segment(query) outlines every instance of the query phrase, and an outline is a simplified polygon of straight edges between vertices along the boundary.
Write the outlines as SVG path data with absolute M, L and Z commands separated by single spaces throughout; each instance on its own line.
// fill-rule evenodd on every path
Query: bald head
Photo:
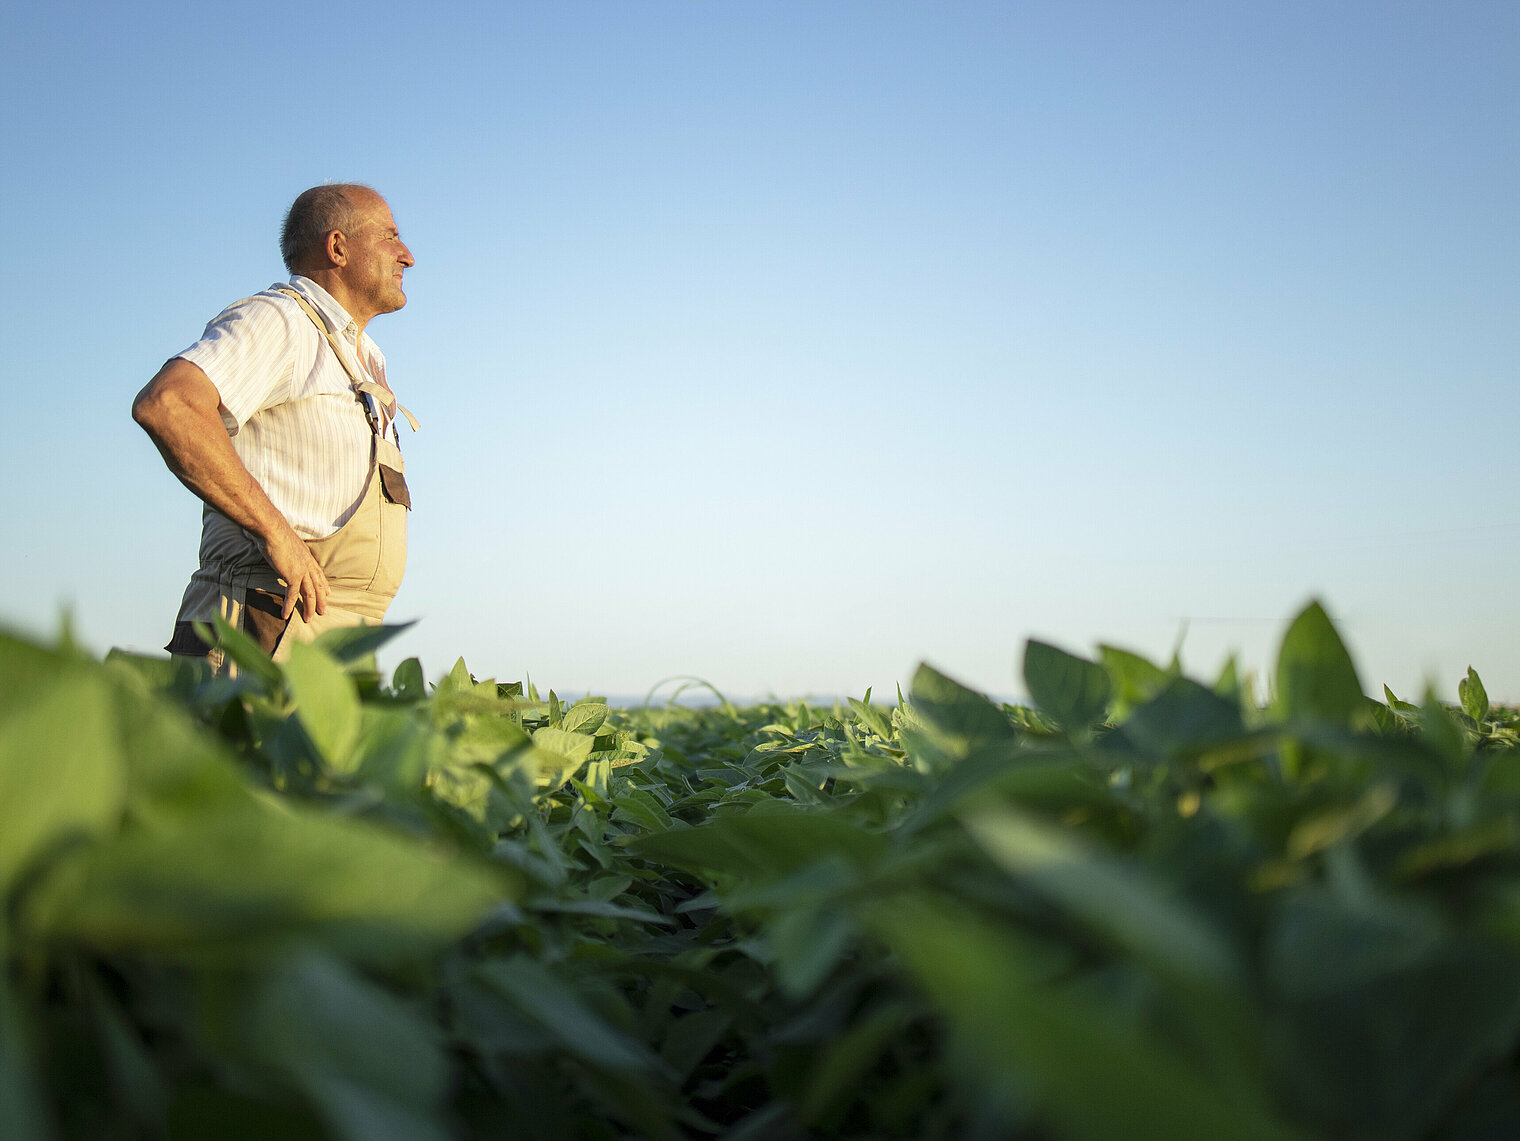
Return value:
M 281 231 L 281 255 L 287 270 L 294 273 L 327 266 L 327 237 L 334 231 L 350 232 L 354 228 L 360 210 L 381 198 L 373 188 L 358 183 L 332 183 L 309 188 L 297 197 L 287 213 Z

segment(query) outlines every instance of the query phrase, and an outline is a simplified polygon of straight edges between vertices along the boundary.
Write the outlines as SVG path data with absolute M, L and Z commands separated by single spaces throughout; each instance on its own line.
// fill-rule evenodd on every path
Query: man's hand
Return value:
M 287 524 L 284 535 L 278 535 L 264 544 L 265 557 L 287 588 L 281 615 L 288 621 L 299 604 L 303 620 L 310 622 L 312 616 L 325 614 L 330 585 L 327 578 L 306 544 Z
M 150 436 L 173 474 L 200 498 L 257 537 L 272 568 L 287 586 L 283 617 L 289 618 L 299 604 L 304 620 L 325 613 L 330 584 L 305 543 L 296 534 L 240 460 L 223 423 L 219 393 L 205 373 L 193 363 L 177 357 L 166 364 L 133 401 L 133 417 Z

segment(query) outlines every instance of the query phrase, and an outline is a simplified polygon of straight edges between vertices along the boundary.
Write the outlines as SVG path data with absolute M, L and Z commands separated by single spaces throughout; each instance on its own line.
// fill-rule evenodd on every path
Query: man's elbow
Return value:
M 194 406 L 198 395 L 203 403 L 205 398 L 195 391 L 200 384 L 209 388 L 209 383 L 196 367 L 176 357 L 166 363 L 133 400 L 131 412 L 133 420 L 156 440 L 161 439 L 172 424 L 197 411 Z M 215 402 L 214 388 L 211 398 Z
M 160 414 L 160 395 L 154 391 L 151 384 L 142 390 L 134 397 L 131 408 L 132 419 L 146 431 L 151 431 Z
M 134 398 L 131 411 L 133 420 L 157 443 L 164 441 L 169 433 L 178 413 L 176 393 L 151 383 Z

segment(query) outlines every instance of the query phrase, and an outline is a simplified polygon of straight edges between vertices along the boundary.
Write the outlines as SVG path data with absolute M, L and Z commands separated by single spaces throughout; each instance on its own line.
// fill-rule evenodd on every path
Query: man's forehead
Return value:
M 356 211 L 364 221 L 372 223 L 389 230 L 396 230 L 397 227 L 388 204 L 379 194 L 372 191 L 365 191 L 362 195 L 352 194 L 350 200 Z

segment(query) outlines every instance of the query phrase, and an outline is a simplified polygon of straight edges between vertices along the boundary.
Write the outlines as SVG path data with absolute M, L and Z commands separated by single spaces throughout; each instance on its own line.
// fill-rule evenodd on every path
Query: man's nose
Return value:
M 400 260 L 404 266 L 409 267 L 415 265 L 415 260 L 409 248 L 402 242 L 401 247 L 402 250 Z

